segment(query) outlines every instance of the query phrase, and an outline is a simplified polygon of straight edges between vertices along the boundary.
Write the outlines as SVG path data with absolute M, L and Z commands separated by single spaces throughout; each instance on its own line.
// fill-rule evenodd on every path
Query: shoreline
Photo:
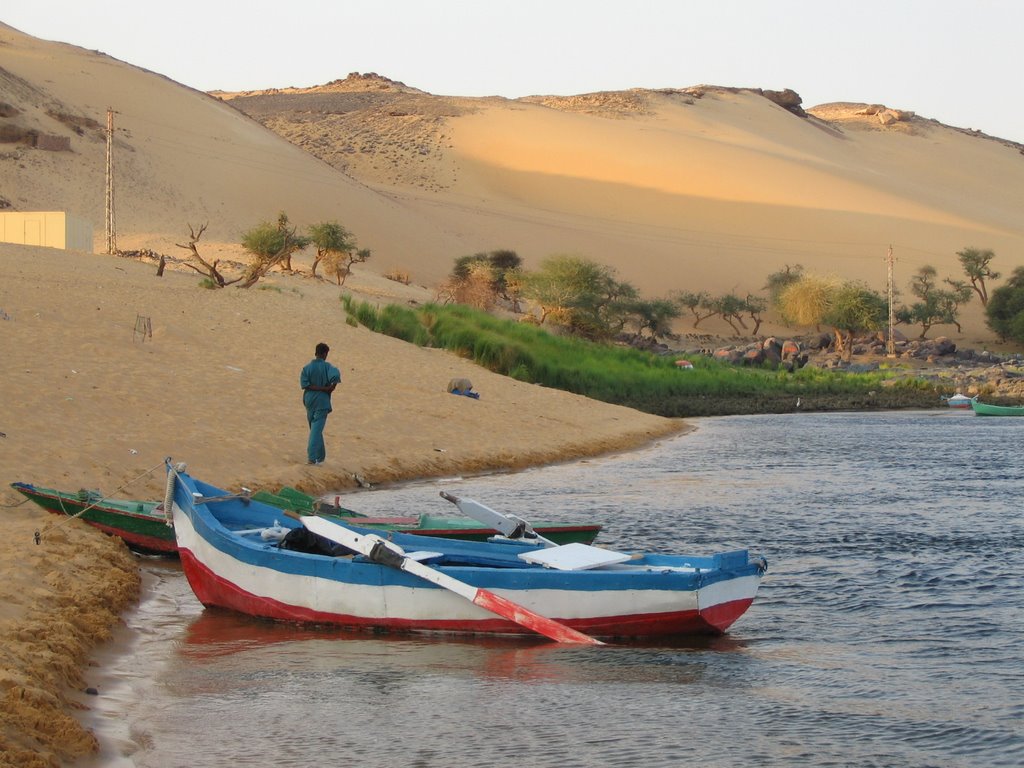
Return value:
M 163 458 L 184 461 L 196 475 L 225 488 L 275 489 L 286 484 L 313 494 L 358 488 L 357 476 L 373 486 L 453 475 L 514 470 L 627 451 L 688 429 L 685 421 L 658 417 L 499 376 L 443 350 L 419 348 L 346 323 L 339 287 L 295 275 L 273 274 L 259 290 L 203 290 L 195 274 L 169 270 L 159 278 L 151 265 L 117 257 L 6 244 L 0 247 L 0 343 L 8 364 L 0 373 L 5 398 L 0 399 L 0 603 L 0 692 L 4 699 L 0 729 L 0 768 L 52 767 L 93 752 L 96 738 L 74 718 L 91 652 L 108 638 L 139 596 L 139 566 L 123 544 L 90 527 L 48 514 L 8 486 L 17 481 L 65 490 L 92 489 L 123 498 L 163 498 Z M 343 377 L 325 433 L 329 453 L 323 466 L 305 464 L 306 423 L 297 374 L 323 339 Z M 356 273 L 344 290 L 379 301 L 419 301 L 408 287 L 373 275 Z M 451 396 L 445 388 L 450 378 L 470 378 L 481 399 Z M 140 337 L 136 328 L 139 317 L 151 319 L 151 336 Z
M 95 663 L 96 652 L 119 653 L 108 645 L 116 634 L 128 632 L 124 615 L 136 609 L 142 596 L 141 560 L 120 541 L 78 520 L 57 517 L 27 500 L 9 505 L 10 491 L 0 494 L 6 536 L 0 540 L 0 554 L 6 563 L 29 550 L 28 563 L 22 555 L 22 568 L 32 568 L 48 587 L 20 620 L 0 624 L 0 647 L 20 647 L 21 653 L 0 663 L 0 677 L 6 689 L 5 724 L 0 731 L 0 768 L 44 768 L 96 754 L 100 744 L 87 719 L 75 713 L 89 711 L 85 671 Z M 524 459 L 513 466 L 476 471 L 488 461 L 470 462 L 474 472 L 452 471 L 454 475 L 486 474 L 555 465 L 638 450 L 666 438 L 686 434 L 696 427 L 676 421 L 661 434 L 624 435 L 601 445 L 602 450 L 569 453 L 539 449 L 535 456 L 552 456 L 550 461 L 532 462 Z M 392 466 L 393 479 L 378 488 L 445 477 L 407 474 Z M 56 559 L 75 562 L 74 572 L 56 577 L 45 566 Z M 121 638 L 126 653 L 131 642 L 131 636 Z M 35 532 L 40 532 L 39 545 L 33 543 Z M 67 590 L 67 576 L 76 588 Z M 104 680 L 102 669 L 93 681 Z

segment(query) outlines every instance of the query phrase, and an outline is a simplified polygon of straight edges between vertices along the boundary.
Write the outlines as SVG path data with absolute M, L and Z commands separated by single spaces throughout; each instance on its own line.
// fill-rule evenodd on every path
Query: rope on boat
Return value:
M 108 499 L 124 490 L 134 483 L 165 465 L 165 460 L 136 476 L 118 488 L 110 495 L 101 497 L 72 515 L 65 507 L 63 498 L 57 497 L 62 512 L 66 514 L 64 518 L 48 521 L 41 529 L 34 532 L 34 540 L 37 545 L 41 543 L 41 536 L 52 528 L 61 526 L 69 520 L 77 518 L 86 512 L 94 508 Z
M 164 506 L 165 522 L 168 527 L 173 527 L 173 499 L 175 484 L 178 479 L 178 473 L 185 471 L 187 464 L 183 462 L 179 462 L 175 464 L 171 464 L 171 457 L 167 456 L 162 464 L 167 468 L 167 481 L 164 500 Z
M 196 503 L 205 504 L 205 503 L 235 500 L 251 501 L 251 495 L 246 493 L 240 494 L 229 494 L 217 496 L 200 496 L 196 498 Z
M 174 486 L 179 472 L 184 472 L 187 465 L 182 462 L 172 466 L 169 457 L 164 462 L 169 469 L 164 504 L 165 513 L 168 520 L 168 525 L 172 525 L 172 518 L 169 512 L 173 498 Z M 251 490 L 244 488 L 242 493 L 213 496 L 203 496 L 195 493 L 197 503 L 203 503 L 224 501 L 240 499 L 247 502 L 252 500 Z
M 177 472 L 170 467 L 169 457 L 165 463 L 171 471 L 167 472 L 166 484 L 163 505 L 165 524 L 170 528 L 173 523 L 173 512 L 172 508 L 174 487 L 177 476 Z

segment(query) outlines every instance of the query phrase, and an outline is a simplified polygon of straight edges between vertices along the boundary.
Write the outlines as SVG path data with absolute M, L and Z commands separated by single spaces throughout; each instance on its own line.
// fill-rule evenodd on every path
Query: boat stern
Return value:
M 763 576 L 767 569 L 767 560 L 762 556 L 749 554 L 748 550 L 737 550 L 713 555 L 712 579 L 698 590 L 698 610 L 701 618 L 713 632 L 725 633 L 747 610 L 753 602 Z

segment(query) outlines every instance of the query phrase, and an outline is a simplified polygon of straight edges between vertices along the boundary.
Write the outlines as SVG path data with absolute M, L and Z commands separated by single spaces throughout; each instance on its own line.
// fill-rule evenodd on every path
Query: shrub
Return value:
M 408 272 L 392 268 L 384 273 L 384 277 L 390 280 L 404 284 L 409 285 L 411 281 L 410 276 Z
M 501 319 L 462 305 L 427 305 L 415 311 L 395 304 L 380 309 L 345 296 L 346 309 L 366 327 L 413 343 L 444 348 L 466 357 L 495 372 L 515 378 L 660 415 L 674 417 L 723 413 L 778 412 L 792 410 L 797 396 L 829 403 L 828 397 L 867 405 L 878 400 L 872 393 L 882 390 L 883 373 L 853 374 L 805 367 L 793 373 L 755 368 L 740 368 L 711 359 L 697 359 L 692 370 L 680 373 L 673 359 L 637 349 L 555 335 L 537 326 Z M 902 381 L 886 389 L 886 395 L 897 389 L 908 394 L 921 387 L 920 396 L 901 395 L 906 403 L 919 405 L 929 397 L 930 385 Z

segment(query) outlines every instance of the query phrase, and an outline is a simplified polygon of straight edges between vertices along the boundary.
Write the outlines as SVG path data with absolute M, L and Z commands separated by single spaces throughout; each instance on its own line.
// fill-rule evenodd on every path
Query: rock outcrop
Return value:
M 888 357 L 885 334 L 879 333 L 854 338 L 848 357 L 836 352 L 831 334 L 823 333 L 799 338 L 780 340 L 774 337 L 712 348 L 678 350 L 673 354 L 704 355 L 722 362 L 740 366 L 766 366 L 793 371 L 804 366 L 861 373 L 884 370 L 897 377 L 911 377 L 930 382 L 941 391 L 957 392 L 1019 403 L 1024 401 L 1024 354 L 1000 354 L 985 350 L 961 349 L 948 337 L 908 340 L 901 334 L 894 334 L 895 358 Z

